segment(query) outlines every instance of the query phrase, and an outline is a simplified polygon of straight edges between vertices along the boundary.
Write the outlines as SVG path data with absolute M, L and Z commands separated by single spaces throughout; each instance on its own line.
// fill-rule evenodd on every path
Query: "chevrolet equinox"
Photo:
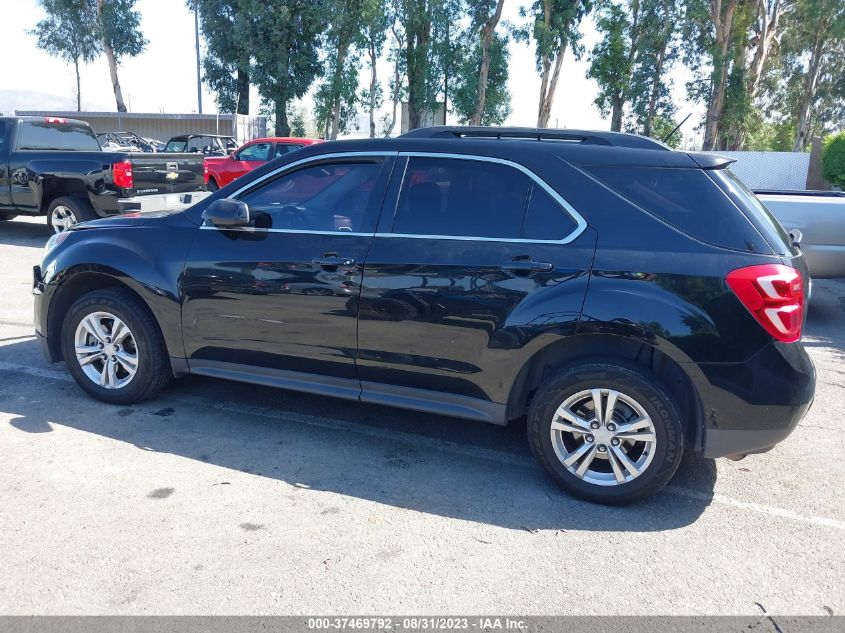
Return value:
M 49 361 L 63 361 L 83 391 L 109 404 L 130 404 L 153 396 L 172 378 L 190 373 L 502 424 L 525 416 L 530 448 L 545 471 L 568 492 L 601 503 L 627 503 L 657 491 L 673 477 L 685 449 L 713 457 L 766 452 L 790 433 L 812 404 L 816 372 L 800 341 L 810 281 L 801 253 L 759 201 L 727 170 L 728 158 L 673 150 L 649 138 L 618 133 L 506 128 L 440 127 L 417 130 L 398 138 L 319 143 L 270 162 L 186 210 L 120 215 L 81 224 L 51 238 L 34 276 L 36 332 Z

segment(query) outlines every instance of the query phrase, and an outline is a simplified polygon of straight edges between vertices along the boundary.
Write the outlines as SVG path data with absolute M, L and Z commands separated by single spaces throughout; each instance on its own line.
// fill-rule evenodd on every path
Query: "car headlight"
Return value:
M 64 232 L 54 234 L 49 238 L 44 248 L 42 256 L 42 261 L 59 245 L 68 237 L 70 233 L 66 231 L 62 231 Z

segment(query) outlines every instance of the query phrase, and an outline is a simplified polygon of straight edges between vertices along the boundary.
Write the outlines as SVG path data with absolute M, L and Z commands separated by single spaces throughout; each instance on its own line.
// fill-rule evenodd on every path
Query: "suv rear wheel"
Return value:
M 80 387 L 95 398 L 111 404 L 132 404 L 152 397 L 168 382 L 172 374 L 162 336 L 147 308 L 128 291 L 116 288 L 108 288 L 91 292 L 83 296 L 72 305 L 64 319 L 61 337 L 63 355 L 69 370 Z
M 561 369 L 542 385 L 533 399 L 528 418 L 528 439 L 533 453 L 543 467 L 564 490 L 587 500 L 609 504 L 626 504 L 653 494 L 664 486 L 673 476 L 681 460 L 683 449 L 683 430 L 677 405 L 655 376 L 643 368 L 622 360 L 610 359 L 574 363 Z

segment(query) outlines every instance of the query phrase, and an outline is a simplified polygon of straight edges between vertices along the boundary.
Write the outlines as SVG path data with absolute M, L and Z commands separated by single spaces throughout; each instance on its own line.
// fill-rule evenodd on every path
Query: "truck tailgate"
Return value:
M 204 188 L 204 158 L 202 154 L 194 153 L 144 153 L 138 152 L 131 154 L 130 159 L 133 167 L 134 189 L 127 190 L 127 194 L 137 196 L 153 194 L 180 193 L 199 191 Z

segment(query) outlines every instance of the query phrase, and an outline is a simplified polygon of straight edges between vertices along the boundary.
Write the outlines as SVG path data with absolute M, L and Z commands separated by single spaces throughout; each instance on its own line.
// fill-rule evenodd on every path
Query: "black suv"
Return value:
M 816 372 L 799 340 L 810 282 L 802 256 L 762 205 L 725 169 L 729 161 L 717 156 L 674 151 L 651 139 L 625 134 L 555 130 L 440 127 L 419 130 L 395 139 L 343 141 L 314 145 L 266 164 L 185 211 L 127 215 L 84 223 L 51 238 L 34 279 L 37 334 L 50 361 L 63 360 L 83 390 L 108 403 L 127 404 L 154 396 L 172 377 L 192 373 L 503 424 L 526 415 L 529 444 L 540 463 L 563 488 L 579 496 L 606 503 L 626 503 L 657 491 L 674 475 L 685 447 L 714 458 L 766 451 L 787 436 L 811 406 Z

